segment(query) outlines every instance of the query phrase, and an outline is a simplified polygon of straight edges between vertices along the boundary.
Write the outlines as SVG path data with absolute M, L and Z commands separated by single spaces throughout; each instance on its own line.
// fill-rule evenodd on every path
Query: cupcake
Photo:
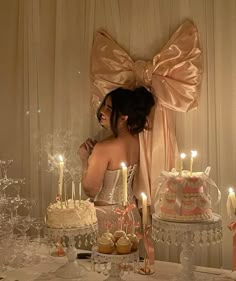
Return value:
M 134 234 L 128 234 L 127 236 L 131 242 L 132 244 L 131 252 L 132 251 L 136 251 L 138 248 L 139 241 L 138 237 Z
M 122 230 L 118 230 L 114 232 L 114 234 L 115 242 L 119 240 L 120 237 L 121 239 L 121 237 L 126 235 L 126 233 Z
M 115 242 L 115 238 L 113 234 L 109 232 L 105 232 L 105 234 L 104 232 L 102 236 L 108 237 L 109 238 L 114 242 Z
M 99 237 L 97 242 L 98 246 L 98 252 L 106 254 L 111 254 L 113 252 L 114 248 L 114 243 L 111 238 L 107 237 L 103 235 L 104 236 Z
M 129 238 L 125 235 L 125 236 L 120 237 L 118 241 L 116 243 L 116 250 L 118 254 L 129 254 L 131 252 L 132 244 Z

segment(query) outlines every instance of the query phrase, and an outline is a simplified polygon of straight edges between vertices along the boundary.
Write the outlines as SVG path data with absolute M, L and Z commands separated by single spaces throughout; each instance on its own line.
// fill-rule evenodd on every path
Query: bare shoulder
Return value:
M 114 146 L 116 143 L 116 139 L 111 137 L 109 138 L 108 138 L 102 141 L 98 142 L 95 146 L 99 151 L 105 150 L 109 149 L 109 148 Z
M 91 160 L 92 159 L 100 157 L 99 158 L 102 156 L 103 160 L 105 158 L 103 154 L 104 154 L 105 149 L 104 145 L 99 142 L 94 146 L 92 153 L 89 158 L 89 163 Z
M 108 140 L 104 140 L 106 141 L 97 142 L 93 149 L 93 151 L 90 157 L 89 161 L 90 163 L 92 159 L 99 159 L 99 162 L 107 162 L 107 164 L 110 160 L 110 152 L 114 146 L 111 144 L 113 143 Z
M 117 154 L 119 154 L 121 148 L 119 147 L 119 143 L 116 138 L 109 138 L 97 143 L 94 148 L 94 155 L 95 155 L 102 158 L 108 163 L 109 163 L 113 160 L 111 159 L 117 158 Z

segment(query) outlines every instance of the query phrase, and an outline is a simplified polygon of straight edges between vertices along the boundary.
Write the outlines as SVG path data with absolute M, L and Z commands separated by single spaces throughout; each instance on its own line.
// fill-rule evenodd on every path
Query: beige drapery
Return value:
M 227 195 L 227 187 L 236 185 L 235 165 L 236 135 L 235 125 L 236 97 L 236 62 L 234 29 L 236 22 L 236 0 L 230 0 L 152 0 L 48 0 L 0 0 L 0 120 L 1 124 L 0 159 L 14 159 L 14 163 L 8 174 L 14 177 L 24 177 L 28 180 L 23 195 L 38 199 L 37 214 L 45 213 L 46 206 L 54 199 L 57 186 L 54 176 L 46 172 L 46 163 L 39 153 L 41 136 L 47 133 L 53 134 L 57 130 L 70 130 L 81 141 L 89 136 L 97 135 L 98 128 L 90 102 L 89 83 L 90 52 L 95 31 L 102 28 L 111 34 L 121 46 L 127 50 L 132 58 L 148 60 L 157 53 L 184 19 L 189 18 L 195 23 L 200 34 L 204 60 L 204 70 L 200 104 L 197 110 L 186 113 L 178 113 L 176 131 L 180 151 L 188 152 L 193 148 L 199 151 L 199 155 L 194 164 L 194 169 L 202 170 L 209 164 L 212 168 L 212 175 L 222 192 L 221 206 L 216 209 L 222 215 L 224 232 L 223 247 L 224 266 L 231 267 L 232 237 L 226 226 L 231 221 L 227 218 L 225 206 Z M 210 265 L 216 265 L 220 263 L 208 250 L 201 251 L 197 262 Z M 175 249 L 166 249 L 161 258 L 173 259 Z M 159 247 L 160 252 L 164 250 Z

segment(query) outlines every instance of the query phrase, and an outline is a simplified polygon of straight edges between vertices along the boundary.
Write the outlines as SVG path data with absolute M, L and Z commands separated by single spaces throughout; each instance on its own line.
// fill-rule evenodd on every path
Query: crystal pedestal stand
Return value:
M 156 242 L 160 242 L 170 244 L 174 243 L 177 247 L 178 243 L 182 246 L 182 250 L 180 254 L 180 260 L 182 267 L 181 271 L 179 275 L 173 279 L 179 281 L 193 281 L 197 280 L 194 275 L 194 246 L 197 241 L 200 246 L 206 245 L 208 246 L 211 244 L 220 243 L 222 238 L 222 225 L 220 216 L 214 214 L 213 220 L 202 222 L 177 222 L 164 220 L 158 217 L 155 213 L 152 217 L 152 237 Z
M 129 254 L 122 255 L 114 254 L 103 254 L 98 252 L 96 247 L 94 247 L 92 252 L 92 256 L 91 261 L 92 259 L 93 270 L 99 273 L 103 272 L 104 275 L 109 275 L 107 279 L 104 280 L 109 281 L 125 281 L 121 278 L 122 272 L 122 271 L 126 270 L 127 271 L 135 271 L 138 265 L 139 259 L 139 255 L 138 251 L 133 252 Z M 108 264 L 110 264 L 110 268 L 108 271 Z
M 46 232 L 48 236 L 49 237 L 55 240 L 59 237 L 67 237 L 68 239 L 68 244 L 66 252 L 66 255 L 68 259 L 68 262 L 62 266 L 58 268 L 56 272 L 56 276 L 59 277 L 68 279 L 79 278 L 83 277 L 85 273 L 85 271 L 81 265 L 79 263 L 77 259 L 77 251 L 75 247 L 76 242 L 75 239 L 77 237 L 81 238 L 81 236 L 86 236 L 86 238 L 91 245 L 96 241 L 97 225 L 97 224 L 94 225 L 81 228 L 61 229 L 55 229 L 47 227 Z

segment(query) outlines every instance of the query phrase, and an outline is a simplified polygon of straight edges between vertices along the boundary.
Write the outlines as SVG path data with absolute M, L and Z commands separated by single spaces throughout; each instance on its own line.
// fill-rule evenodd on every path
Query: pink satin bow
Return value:
M 127 207 L 123 209 L 117 208 L 113 211 L 117 214 L 122 216 L 119 219 L 118 217 L 118 222 L 119 222 L 121 230 L 123 228 L 123 224 L 125 224 L 127 228 L 129 224 L 129 222 L 128 213 L 131 212 L 132 209 L 136 208 L 136 206 L 134 203 L 127 206 Z
M 177 154 L 177 145 L 175 135 L 175 122 L 172 115 L 172 111 L 176 111 L 185 112 L 197 106 L 198 102 L 202 70 L 201 51 L 199 45 L 199 39 L 197 30 L 193 23 L 187 20 L 180 26 L 160 52 L 150 61 L 143 61 L 139 60 L 134 62 L 128 54 L 106 32 L 102 31 L 97 32 L 92 49 L 91 64 L 91 85 L 92 103 L 96 109 L 100 102 L 108 92 L 118 87 L 130 88 L 131 89 L 141 85 L 147 87 L 157 98 L 157 102 L 155 107 L 150 116 L 151 130 L 143 132 L 139 134 L 140 146 L 140 157 L 138 181 L 135 186 L 134 193 L 139 200 L 141 191 L 147 193 L 149 205 L 151 202 L 151 194 L 155 193 L 158 186 L 158 178 L 162 170 L 169 170 L 174 167 Z
M 152 228 L 151 224 L 149 227 L 148 225 L 144 231 L 144 234 L 136 233 L 136 235 L 139 239 L 143 239 L 144 240 L 144 244 L 145 250 L 147 254 L 149 260 L 149 264 L 152 265 L 154 264 L 155 258 L 155 254 L 154 245 L 152 239 L 150 239 L 151 234 L 150 233 L 152 229 Z
M 127 206 L 127 207 L 123 209 L 117 208 L 114 210 L 115 213 L 120 214 L 124 216 L 124 215 L 129 213 L 132 209 L 136 208 L 136 205 L 133 203 Z
M 232 267 L 232 271 L 236 271 L 236 222 L 233 222 L 228 225 L 229 230 L 233 232 L 233 256 Z

